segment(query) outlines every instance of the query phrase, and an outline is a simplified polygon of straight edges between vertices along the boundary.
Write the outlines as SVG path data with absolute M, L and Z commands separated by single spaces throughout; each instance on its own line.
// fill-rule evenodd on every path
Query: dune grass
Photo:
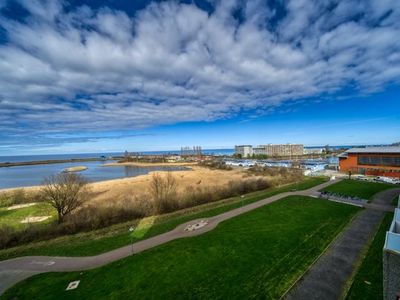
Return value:
M 3 295 L 2 299 L 162 299 L 278 299 L 318 256 L 349 221 L 360 208 L 356 207 L 302 196 L 291 196 L 221 223 L 216 229 L 200 236 L 176 240 L 99 268 L 85 272 L 53 273 L 37 275 L 18 284 Z M 65 287 L 73 280 L 81 280 L 78 289 L 66 292 Z
M 99 254 L 108 251 L 124 246 L 130 243 L 130 237 L 128 229 L 131 225 L 135 226 L 142 220 L 135 220 L 115 225 L 99 230 L 60 237 L 58 238 L 41 242 L 36 242 L 8 249 L 0 250 L 0 260 L 3 260 L 15 257 L 30 255 L 78 256 L 87 256 Z M 158 216 L 146 227 L 137 228 L 133 241 L 137 241 L 151 237 L 168 231 L 173 229 L 178 225 L 194 219 L 214 216 L 238 207 L 284 192 L 308 189 L 324 182 L 328 179 L 324 177 L 306 178 L 300 182 L 248 194 L 243 198 L 239 197 L 235 197 L 179 211 L 174 213 Z
M 396 188 L 396 186 L 392 184 L 385 183 L 371 182 L 356 180 L 352 180 L 346 179 L 327 187 L 322 190 L 324 191 L 334 193 L 342 195 L 361 198 L 361 199 L 372 200 L 373 196 L 377 193 L 392 188 Z
M 387 213 L 384 218 L 376 234 L 360 267 L 356 275 L 348 293 L 345 299 L 367 299 L 376 300 L 383 299 L 383 278 L 382 255 L 382 250 L 385 242 L 386 232 L 389 228 L 393 218 L 393 213 Z

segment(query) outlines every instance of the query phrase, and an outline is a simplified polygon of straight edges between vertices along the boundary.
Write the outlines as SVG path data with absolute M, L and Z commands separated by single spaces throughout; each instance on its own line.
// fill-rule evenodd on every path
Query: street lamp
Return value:
M 132 234 L 135 228 L 132 226 L 129 228 L 129 233 L 131 246 L 131 250 L 132 254 L 134 253 L 133 242 L 133 236 Z

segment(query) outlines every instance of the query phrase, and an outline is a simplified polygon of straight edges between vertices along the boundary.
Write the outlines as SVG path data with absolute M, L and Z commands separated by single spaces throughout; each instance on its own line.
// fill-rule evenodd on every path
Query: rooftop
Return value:
M 400 155 L 400 146 L 387 146 L 385 147 L 373 147 L 357 148 L 353 148 L 349 149 L 344 153 L 399 153 Z

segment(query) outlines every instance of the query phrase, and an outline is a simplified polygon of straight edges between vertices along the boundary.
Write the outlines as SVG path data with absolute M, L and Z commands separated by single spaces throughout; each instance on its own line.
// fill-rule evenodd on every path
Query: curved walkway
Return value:
M 132 245 L 128 245 L 96 256 L 80 257 L 60 257 L 38 256 L 29 256 L 0 261 L 0 295 L 7 289 L 18 282 L 36 274 L 50 272 L 80 271 L 99 267 L 128 256 L 168 242 L 176 239 L 199 235 L 214 229 L 219 223 L 229 219 L 292 195 L 314 196 L 320 189 L 337 182 L 340 180 L 333 180 L 303 191 L 288 192 L 279 194 L 273 196 L 226 212 L 206 219 L 207 225 L 191 232 L 184 229 L 189 225 L 196 223 L 201 220 L 194 220 L 180 225 L 168 232 L 137 242 Z
M 352 275 L 357 263 L 361 258 L 362 250 L 368 245 L 381 222 L 386 211 L 388 210 L 393 198 L 400 193 L 400 189 L 391 189 L 376 194 L 372 203 L 363 205 L 365 209 L 355 216 L 352 222 L 338 237 L 310 269 L 294 286 L 285 297 L 287 299 L 322 299 L 326 300 L 341 299 L 345 291 L 346 286 Z M 392 205 L 390 212 L 395 208 Z

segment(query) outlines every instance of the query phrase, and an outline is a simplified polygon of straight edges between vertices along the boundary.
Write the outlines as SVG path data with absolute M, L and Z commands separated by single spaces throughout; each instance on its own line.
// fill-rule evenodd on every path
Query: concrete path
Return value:
M 300 279 L 286 296 L 285 299 L 308 299 L 322 299 L 326 300 L 335 299 L 340 299 L 344 292 L 346 284 L 351 277 L 356 264 L 361 258 L 362 251 L 369 243 L 371 238 L 376 231 L 385 213 L 386 209 L 395 209 L 390 204 L 393 198 L 400 193 L 400 189 L 394 189 L 382 192 L 376 195 L 373 200 L 373 203 L 364 205 L 366 209 L 362 211 L 354 218 L 352 222 L 329 247 L 325 253 L 318 260 L 304 276 Z
M 356 200 L 350 199 L 346 199 L 341 197 L 329 196 L 328 197 L 323 195 L 322 196 L 320 192 L 316 192 L 313 196 L 323 199 L 340 203 L 348 204 L 360 207 L 369 208 L 376 210 L 380 210 L 386 212 L 392 212 L 394 208 L 392 204 L 391 206 L 391 201 L 388 203 L 377 203 L 376 201 L 372 201 L 372 203 L 369 203 L 368 200 L 364 199 Z M 396 194 L 391 198 L 393 199 Z
M 209 224 L 195 231 L 184 231 L 188 225 L 196 223 L 201 220 L 194 220 L 177 226 L 174 230 L 137 242 L 132 245 L 125 246 L 99 255 L 86 257 L 60 257 L 38 256 L 31 256 L 21 257 L 4 261 L 0 261 L 0 295 L 7 289 L 18 282 L 36 274 L 50 272 L 80 271 L 99 267 L 128 256 L 168 242 L 176 239 L 199 235 L 214 229 L 219 223 L 229 219 L 271 203 L 291 195 L 300 195 L 309 196 L 314 195 L 319 190 L 340 180 L 333 180 L 304 191 L 299 191 L 282 193 L 226 212 L 206 219 Z

